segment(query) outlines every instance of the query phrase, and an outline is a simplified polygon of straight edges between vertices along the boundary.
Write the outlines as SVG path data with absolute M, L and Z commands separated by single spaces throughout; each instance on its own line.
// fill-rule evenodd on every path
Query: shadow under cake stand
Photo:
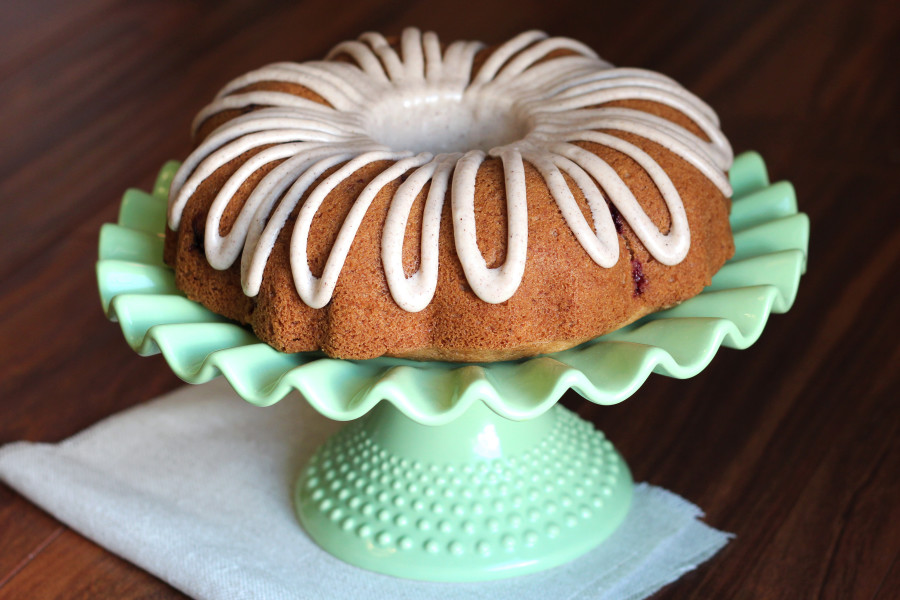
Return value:
M 793 303 L 806 261 L 809 221 L 797 208 L 792 186 L 786 182 L 771 185 L 760 155 L 747 152 L 736 159 L 730 174 L 735 194 L 730 218 L 737 251 L 699 296 L 568 351 L 524 360 L 476 365 L 385 359 L 358 361 L 332 359 L 317 353 L 284 354 L 259 341 L 252 333 L 185 298 L 174 284 L 174 273 L 162 261 L 168 189 L 178 163 L 165 164 L 151 193 L 128 189 L 123 198 L 118 223 L 102 226 L 97 274 L 103 307 L 109 319 L 119 322 L 127 342 L 142 356 L 161 352 L 174 372 L 189 383 L 201 383 L 223 374 L 241 397 L 258 406 L 271 405 L 295 389 L 326 417 L 350 422 L 317 450 L 296 483 L 295 503 L 302 525 L 319 545 L 350 564 L 400 577 L 440 581 L 488 580 L 535 572 L 567 562 L 595 547 L 623 521 L 630 505 L 633 481 L 625 462 L 601 432 L 556 402 L 569 387 L 598 405 L 618 403 L 636 391 L 652 371 L 683 379 L 701 372 L 721 345 L 744 349 L 759 337 L 771 312 L 786 312 Z

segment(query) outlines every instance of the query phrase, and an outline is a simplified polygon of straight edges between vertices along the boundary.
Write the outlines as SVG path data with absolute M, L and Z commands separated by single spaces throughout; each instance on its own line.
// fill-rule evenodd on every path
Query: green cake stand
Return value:
M 337 360 L 314 353 L 284 354 L 259 341 L 251 332 L 183 297 L 162 257 L 168 187 L 178 163 L 165 164 L 151 193 L 130 189 L 123 197 L 118 223 L 102 226 L 97 271 L 100 295 L 107 317 L 119 323 L 126 340 L 141 356 L 161 353 L 176 374 L 190 383 L 201 383 L 223 374 L 241 397 L 258 406 L 272 405 L 295 389 L 326 417 L 350 422 L 315 452 L 297 482 L 294 500 L 302 526 L 319 545 L 339 558 L 363 568 L 400 577 L 439 581 L 470 581 L 503 578 L 552 568 L 587 552 L 608 537 L 625 518 L 632 496 L 632 478 L 625 462 L 602 433 L 556 402 L 570 388 L 597 404 L 619 403 L 636 391 L 651 372 L 685 379 L 699 373 L 721 347 L 746 348 L 758 338 L 772 312 L 786 312 L 793 303 L 805 265 L 810 222 L 798 209 L 790 183 L 770 184 L 761 156 L 747 152 L 736 159 L 730 175 L 735 192 L 731 220 L 737 252 L 699 296 L 573 349 L 525 360 L 473 365 L 380 358 L 366 361 Z

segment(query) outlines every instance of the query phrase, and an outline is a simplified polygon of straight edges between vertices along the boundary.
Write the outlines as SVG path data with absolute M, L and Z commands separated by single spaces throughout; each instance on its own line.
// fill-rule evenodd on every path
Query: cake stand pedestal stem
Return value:
M 344 427 L 317 450 L 297 483 L 295 501 L 300 519 L 309 534 L 324 549 L 347 562 L 363 568 L 400 577 L 437 581 L 473 581 L 502 578 L 543 570 L 566 562 L 595 547 L 622 522 L 630 504 L 633 483 L 626 464 L 602 433 L 570 411 L 558 405 L 533 420 L 514 422 L 499 416 L 479 401 L 447 425 L 426 426 L 412 420 L 384 401 L 364 417 Z
M 364 418 L 365 426 L 373 442 L 394 456 L 433 463 L 467 462 L 478 459 L 491 460 L 520 455 L 533 447 L 535 440 L 542 439 L 551 433 L 556 421 L 551 411 L 531 420 L 517 422 L 501 417 L 481 402 L 476 402 L 464 413 L 449 424 L 441 426 L 430 426 L 422 425 L 406 417 L 389 402 L 381 402 Z

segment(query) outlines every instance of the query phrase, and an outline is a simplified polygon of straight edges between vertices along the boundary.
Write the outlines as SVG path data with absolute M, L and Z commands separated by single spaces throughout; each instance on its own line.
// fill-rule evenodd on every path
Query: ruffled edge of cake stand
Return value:
M 271 405 L 296 389 L 322 414 L 336 420 L 353 420 L 365 414 L 381 400 L 387 400 L 416 422 L 438 426 L 452 421 L 475 401 L 483 401 L 499 415 L 515 420 L 531 419 L 548 409 L 570 388 L 597 404 L 614 404 L 627 399 L 654 372 L 678 378 L 693 377 L 707 366 L 721 346 L 742 349 L 757 341 L 771 313 L 784 313 L 792 307 L 806 263 L 810 220 L 798 211 L 794 189 L 789 182 L 770 183 L 765 165 L 758 153 L 748 152 L 737 157 L 730 173 L 734 192 L 731 222 L 737 251 L 701 294 L 673 308 L 652 314 L 619 330 L 563 352 L 515 361 L 479 364 L 424 362 L 385 358 L 360 361 L 333 359 L 318 353 L 284 354 L 261 342 L 252 332 L 187 299 L 174 285 L 174 273 L 162 260 L 168 189 L 178 163 L 164 164 L 151 193 L 129 188 L 123 196 L 117 224 L 106 224 L 101 228 L 97 276 L 102 305 L 109 319 L 118 322 L 129 345 L 142 356 L 161 353 L 176 375 L 190 383 L 204 383 L 222 374 L 242 397 L 255 405 Z

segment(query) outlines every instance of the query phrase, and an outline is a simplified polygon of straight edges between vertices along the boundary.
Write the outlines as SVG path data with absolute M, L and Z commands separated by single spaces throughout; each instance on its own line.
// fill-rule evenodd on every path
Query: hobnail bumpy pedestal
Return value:
M 602 433 L 570 411 L 558 405 L 533 420 L 514 422 L 497 415 L 479 401 L 448 425 L 428 426 L 414 422 L 385 401 L 367 415 L 343 428 L 316 451 L 296 485 L 295 502 L 302 524 L 315 541 L 328 552 L 355 566 L 400 577 L 436 581 L 473 581 L 503 578 L 539 571 L 567 562 L 600 544 L 622 522 L 630 505 L 633 483 L 625 462 Z

